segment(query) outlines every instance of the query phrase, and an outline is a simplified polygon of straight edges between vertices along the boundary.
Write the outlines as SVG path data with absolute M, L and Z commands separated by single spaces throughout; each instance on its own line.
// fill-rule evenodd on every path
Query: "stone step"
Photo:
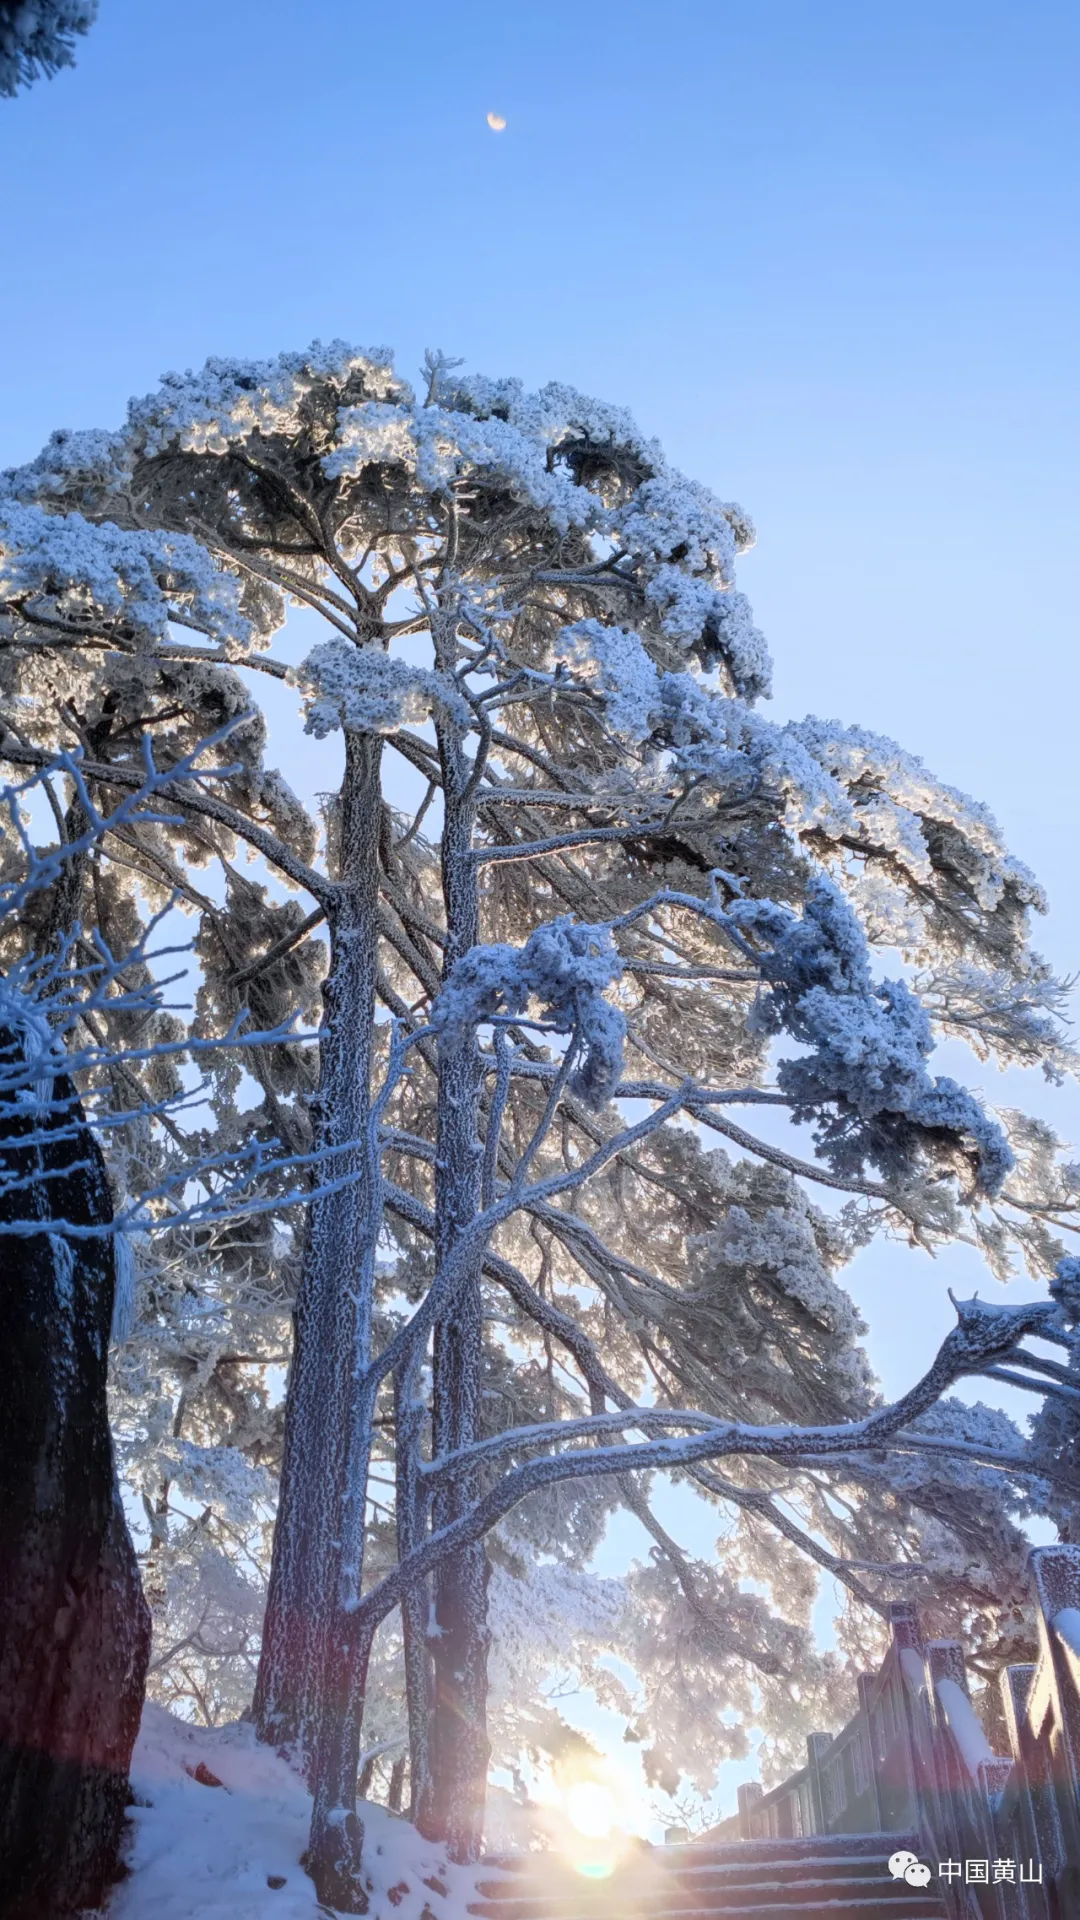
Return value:
M 836 1859 L 822 1856 L 808 1860 L 772 1859 L 758 1863 L 741 1861 L 712 1863 L 698 1869 L 684 1868 L 663 1872 L 662 1881 L 695 1898 L 723 1888 L 743 1884 L 753 1884 L 766 1878 L 775 1883 L 798 1885 L 824 1878 L 837 1885 L 866 1877 L 893 1880 L 888 1873 L 886 1860 L 872 1856 L 841 1857 Z
M 628 1906 L 644 1905 L 655 1913 L 672 1915 L 690 1910 L 723 1909 L 734 1901 L 747 1905 L 769 1903 L 798 1894 L 798 1904 L 818 1899 L 867 1899 L 901 1904 L 913 1890 L 884 1872 L 844 1877 L 818 1874 L 781 1879 L 770 1872 L 751 1878 L 722 1879 L 707 1887 L 663 1889 L 654 1884 L 632 1888 L 616 1877 L 600 1883 L 512 1897 L 486 1897 L 471 1904 L 469 1911 L 490 1920 L 576 1920 L 582 1913 L 603 1914 L 614 1896 Z
M 811 1878 L 828 1877 L 839 1881 L 869 1876 L 888 1877 L 886 1857 L 870 1855 L 821 1855 L 804 1858 L 770 1857 L 759 1860 L 714 1860 L 673 1868 L 662 1858 L 637 1864 L 628 1873 L 624 1862 L 615 1871 L 620 1881 L 627 1880 L 696 1895 L 718 1887 L 747 1883 L 766 1877 L 772 1880 L 796 1883 Z M 563 1862 L 525 1874 L 486 1878 L 478 1882 L 478 1890 L 485 1898 L 503 1901 L 529 1897 L 538 1890 L 546 1893 L 581 1887 L 582 1875 Z
M 631 1851 L 644 1859 L 677 1866 L 690 1865 L 695 1868 L 707 1861 L 725 1863 L 735 1860 L 762 1861 L 771 1858 L 810 1859 L 827 1854 L 832 1859 L 849 1859 L 870 1854 L 885 1862 L 898 1848 L 918 1852 L 916 1837 L 904 1832 L 877 1832 L 854 1834 L 819 1835 L 726 1842 L 695 1841 L 656 1847 L 645 1841 L 634 1842 Z M 481 1867 L 516 1874 L 528 1872 L 542 1863 L 546 1865 L 559 1858 L 553 1853 L 494 1853 L 484 1856 Z
M 945 1911 L 937 1888 L 916 1889 L 888 1874 L 887 1859 L 900 1848 L 919 1851 L 908 1835 L 878 1834 L 723 1843 L 690 1843 L 661 1848 L 635 1842 L 606 1880 L 588 1880 L 557 1853 L 490 1857 L 482 1863 L 478 1895 L 468 1910 L 480 1920 L 740 1920 L 905 1920 L 944 1920 Z
M 886 1858 L 899 1847 L 915 1850 L 915 1835 L 902 1831 L 877 1830 L 855 1833 L 818 1834 L 725 1841 L 704 1839 L 654 1847 L 650 1850 L 663 1857 L 680 1859 L 708 1855 L 726 1858 L 734 1856 L 765 1857 L 772 1852 L 803 1856 L 826 1853 L 840 1855 L 876 1854 Z
M 778 1889 L 732 1889 L 730 1896 L 712 1905 L 689 1908 L 656 1908 L 645 1904 L 640 1911 L 651 1920 L 777 1920 L 861 1920 L 944 1920 L 944 1910 L 937 1895 L 900 1885 L 899 1896 L 877 1881 L 865 1888 L 827 1886 L 820 1898 L 817 1891 L 790 1889 L 790 1898 L 770 1898 Z M 608 1904 L 598 1903 L 564 1916 L 562 1920 L 596 1920 L 600 1914 L 619 1920 L 634 1910 L 623 1899 L 617 1898 L 609 1883 Z M 482 1906 L 470 1906 L 469 1912 L 482 1915 L 490 1910 Z M 495 1908 L 496 1920 L 508 1920 L 502 1908 Z M 762 1899 L 747 1897 L 760 1891 Z

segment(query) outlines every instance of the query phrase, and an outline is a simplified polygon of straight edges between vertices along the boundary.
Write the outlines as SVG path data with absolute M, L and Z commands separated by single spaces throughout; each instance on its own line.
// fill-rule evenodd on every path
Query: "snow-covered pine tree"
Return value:
M 1051 1395 L 1059 1380 L 1022 1340 L 1072 1338 L 1056 1298 L 1011 1310 L 966 1303 L 931 1372 L 892 1408 L 880 1404 L 837 1270 L 877 1230 L 929 1245 L 970 1234 L 1000 1272 L 1015 1254 L 1049 1278 L 1076 1217 L 1075 1182 L 1026 1121 L 993 1119 L 960 1085 L 929 1070 L 935 1035 L 963 1036 L 982 1055 L 1065 1072 L 1060 988 L 1027 945 L 1037 885 L 1006 852 L 992 818 L 887 740 L 834 722 L 770 723 L 758 709 L 770 668 L 732 569 L 752 533 L 744 515 L 676 472 L 626 415 L 555 384 L 535 396 L 431 356 L 419 397 L 393 371 L 389 355 L 334 345 L 264 363 L 213 361 L 133 405 L 119 433 L 63 434 L 2 486 L 4 753 L 19 765 L 77 740 L 87 782 L 123 787 L 132 740 L 145 732 L 162 762 L 248 710 L 262 674 L 298 682 L 309 732 L 339 747 L 340 780 L 317 827 L 264 757 L 258 714 L 233 728 L 213 782 L 180 781 L 171 822 L 107 841 L 93 875 L 104 911 L 142 917 L 165 888 L 197 919 L 202 981 L 187 1031 L 223 1035 L 245 1004 L 263 1027 L 323 1000 L 317 1083 L 295 1045 L 250 1048 L 254 1100 L 223 1052 L 213 1117 L 229 1143 L 246 1131 L 319 1171 L 301 1238 L 282 1192 L 282 1231 L 232 1268 L 222 1237 L 174 1251 L 192 1286 L 248 1311 L 262 1286 L 268 1326 L 295 1284 L 295 1328 L 256 1715 L 265 1737 L 297 1747 L 316 1790 L 310 1864 L 325 1899 L 363 1911 L 356 1777 L 371 1636 L 400 1607 L 414 1815 L 460 1858 L 479 1846 L 487 1757 L 488 1568 L 504 1602 L 532 1552 L 580 1578 L 611 1500 L 629 1503 L 656 1549 L 625 1610 L 625 1632 L 647 1677 L 639 1731 L 661 1785 L 680 1763 L 659 1687 L 673 1634 L 723 1693 L 790 1713 L 789 1673 L 808 1656 L 806 1562 L 829 1569 L 853 1594 L 855 1633 L 932 1561 L 991 1636 L 1022 1602 L 1020 1537 L 1008 1515 L 1037 1471 L 1071 1489 L 1069 1460 L 1034 1459 L 1011 1422 L 946 1398 L 958 1378 L 1018 1370 Z M 214 1338 L 202 1360 L 185 1344 L 181 1415 L 273 1464 L 273 1411 L 238 1376 L 277 1349 Z M 683 1474 L 736 1525 L 715 1568 L 694 1563 L 649 1504 L 648 1472 Z M 325 625 L 298 672 L 264 652 L 291 603 Z M 739 1590 L 744 1573 L 766 1576 L 775 1611 Z M 908 978 L 888 978 L 876 957 L 893 949 Z M 703 1716 L 692 1771 L 718 1728 Z

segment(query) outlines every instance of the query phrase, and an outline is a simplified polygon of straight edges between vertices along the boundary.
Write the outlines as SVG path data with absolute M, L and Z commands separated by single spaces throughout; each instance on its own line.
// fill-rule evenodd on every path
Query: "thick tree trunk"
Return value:
M 52 1099 L 71 1102 L 67 1112 L 37 1120 L 38 1131 L 76 1123 L 74 1138 L 38 1146 L 17 1144 L 36 1123 L 5 1094 L 0 1099 L 0 1221 L 42 1219 L 40 1235 L 0 1235 L 0 1345 L 6 1381 L 0 1401 L 0 1913 L 4 1920 L 46 1920 L 100 1902 L 114 1870 L 128 1790 L 127 1771 L 140 1717 L 150 1638 L 150 1622 L 119 1497 L 106 1406 L 107 1355 L 114 1291 L 113 1238 L 66 1239 L 43 1228 L 50 1219 L 91 1226 L 111 1220 L 111 1198 L 99 1149 L 84 1125 L 71 1082 L 56 1080 Z M 0 1059 L 16 1059 L 19 1040 L 0 1031 Z M 28 1184 L 11 1191 L 13 1177 Z
M 360 1740 L 368 1666 L 374 1629 L 351 1614 L 339 1611 L 331 1629 L 331 1657 L 328 1666 L 313 1770 L 313 1813 L 306 1865 L 321 1901 L 339 1913 L 366 1914 L 369 1904 L 364 1885 L 363 1860 L 364 1828 L 356 1807 Z
M 488 1646 L 486 1549 L 482 1540 L 445 1559 L 434 1575 L 433 1696 L 426 1779 L 416 1802 L 420 1831 L 444 1842 L 451 1857 L 463 1862 L 477 1858 L 481 1849 L 490 1748 L 486 1723 Z M 437 1259 L 442 1264 L 475 1217 L 481 1202 L 481 1150 L 479 1141 L 480 1067 L 475 1040 L 442 1055 L 438 1098 L 436 1172 Z M 465 1446 L 481 1436 L 483 1356 L 482 1257 L 480 1251 L 448 1315 L 436 1326 L 433 1349 L 432 1457 Z M 468 787 L 469 768 L 453 729 L 440 728 L 444 799 L 443 881 L 447 929 L 445 973 L 479 940 L 479 905 L 476 866 L 471 856 L 473 813 Z M 435 1502 L 431 1520 L 435 1530 L 446 1526 L 475 1501 L 475 1475 L 461 1473 L 445 1485 Z
M 434 1631 L 432 1638 L 434 1682 L 430 1739 L 429 1792 L 417 1820 L 425 1835 L 443 1841 L 451 1858 L 463 1862 L 478 1858 L 482 1842 L 490 1745 L 486 1721 L 488 1648 L 487 1603 L 488 1562 L 482 1539 L 446 1558 L 434 1575 Z M 482 1304 L 478 1272 L 470 1276 L 452 1318 L 437 1329 L 434 1353 L 434 1456 L 468 1445 L 481 1431 Z M 474 1474 L 449 1483 L 435 1502 L 432 1521 L 436 1531 L 447 1525 L 473 1504 L 476 1492 Z
M 381 740 L 349 733 L 342 795 L 340 889 L 327 914 L 332 946 L 320 1048 L 317 1148 L 346 1148 L 315 1175 L 348 1183 L 311 1203 L 287 1397 L 282 1474 L 263 1645 L 254 1704 L 259 1736 L 275 1745 L 287 1745 L 305 1765 L 316 1800 L 309 1863 L 321 1896 L 349 1912 L 365 1910 L 358 1879 L 346 1899 L 362 1836 L 355 1812 L 360 1717 L 367 1646 L 343 1603 L 344 1581 L 360 1586 L 371 1410 L 358 1405 L 357 1384 L 370 1359 L 373 1273 L 378 1224 L 369 1140 L 371 1053 L 376 989 Z
M 410 1814 L 414 1821 L 431 1804 L 430 1745 L 432 1710 L 432 1680 L 428 1638 L 431 1585 L 429 1579 L 414 1582 L 402 1597 L 401 1608 L 409 1742 Z M 395 1376 L 395 1508 L 398 1559 L 402 1562 L 422 1541 L 425 1532 L 426 1510 L 420 1477 L 422 1433 L 427 1414 L 419 1395 L 420 1356 L 415 1353 L 410 1363 Z

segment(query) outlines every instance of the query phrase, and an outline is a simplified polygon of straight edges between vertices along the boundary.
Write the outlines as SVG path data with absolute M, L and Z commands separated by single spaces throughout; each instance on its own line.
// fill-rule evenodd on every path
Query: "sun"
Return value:
M 564 1799 L 564 1809 L 571 1824 L 580 1835 L 591 1839 L 604 1839 L 620 1824 L 618 1808 L 613 1794 L 606 1786 L 596 1780 L 585 1780 L 576 1783 L 567 1790 Z

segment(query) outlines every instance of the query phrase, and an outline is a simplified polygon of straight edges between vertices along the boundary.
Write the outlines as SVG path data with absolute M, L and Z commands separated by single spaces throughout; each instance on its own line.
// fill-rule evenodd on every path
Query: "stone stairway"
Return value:
M 945 1920 L 946 1911 L 934 1880 L 925 1888 L 914 1888 L 888 1874 L 888 1857 L 902 1847 L 917 1852 L 915 1843 L 901 1834 L 875 1834 L 723 1843 L 702 1842 L 654 1848 L 637 1842 L 605 1878 L 587 1878 L 553 1853 L 490 1857 L 481 1867 L 477 1899 L 468 1910 L 483 1920 L 739 1920 L 790 1920 L 797 1914 L 801 1920 Z

